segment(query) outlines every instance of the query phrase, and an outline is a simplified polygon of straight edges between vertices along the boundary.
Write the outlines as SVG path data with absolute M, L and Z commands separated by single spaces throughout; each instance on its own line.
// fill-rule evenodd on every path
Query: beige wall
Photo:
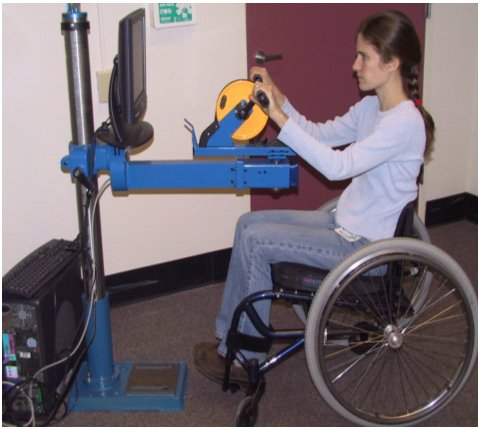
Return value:
M 3 4 L 3 28 L 2 205 L 2 274 L 6 272 L 31 251 L 51 238 L 74 238 L 78 230 L 74 188 L 67 175 L 60 170 L 60 159 L 66 154 L 71 137 L 64 44 L 60 29 L 61 16 L 65 4 Z M 246 57 L 245 8 L 244 4 L 197 4 L 197 22 L 196 26 L 157 30 L 147 26 L 147 55 L 149 106 L 147 119 L 155 127 L 155 142 L 135 159 L 191 159 L 191 138 L 183 125 L 184 117 L 194 123 L 199 134 L 213 120 L 215 101 L 224 84 L 247 75 Z M 438 134 L 433 160 L 426 168 L 426 183 L 421 192 L 422 201 L 462 192 L 477 193 L 477 5 L 432 4 L 432 19 L 427 22 L 427 49 L 425 83 L 425 103 L 437 120 Z M 234 226 L 238 216 L 250 208 L 250 197 L 218 192 L 178 192 L 116 196 L 107 191 L 101 201 L 105 270 L 107 274 L 146 266 L 231 246 Z M 98 102 L 95 71 L 110 68 L 116 49 L 118 20 L 140 5 L 118 4 L 84 4 L 91 23 L 90 42 L 94 112 L 96 126 L 107 117 L 107 106 Z
M 3 208 L 2 269 L 3 274 L 31 251 L 51 238 L 74 238 L 78 230 L 74 187 L 68 175 L 60 171 L 60 160 L 66 154 L 71 137 L 64 44 L 60 29 L 61 15 L 65 10 L 64 4 L 36 5 L 4 4 L 3 9 Z M 155 127 L 155 142 L 144 152 L 133 159 L 190 159 L 192 155 L 191 137 L 184 126 L 184 117 L 195 125 L 198 134 L 213 121 L 216 100 L 222 88 L 232 80 L 247 77 L 245 11 L 245 4 L 196 4 L 197 25 L 158 30 L 147 24 L 147 81 L 149 101 L 147 120 Z M 235 222 L 242 213 L 250 210 L 250 195 L 238 196 L 228 192 L 158 193 L 113 197 L 109 189 L 101 200 L 105 269 L 107 274 L 146 266 L 231 246 Z M 95 71 L 110 68 L 116 48 L 119 19 L 138 7 L 138 4 L 84 4 L 81 9 L 86 11 L 91 25 L 89 40 L 92 75 L 93 104 L 96 127 L 108 116 L 107 105 L 98 102 Z
M 424 103 L 436 121 L 436 137 L 432 161 L 425 166 L 425 183 L 420 192 L 420 208 L 423 215 L 425 202 L 435 199 L 466 192 L 473 194 L 478 196 L 478 79 L 477 4 L 433 4 L 431 10 L 431 19 L 427 20 L 426 37 Z

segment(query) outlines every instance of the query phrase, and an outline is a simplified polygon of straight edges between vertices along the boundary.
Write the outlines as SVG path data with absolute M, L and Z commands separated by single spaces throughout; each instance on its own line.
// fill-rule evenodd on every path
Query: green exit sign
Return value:
M 156 28 L 165 28 L 177 26 L 191 25 L 195 23 L 195 5 L 190 3 L 160 3 L 151 5 L 152 13 L 152 25 Z

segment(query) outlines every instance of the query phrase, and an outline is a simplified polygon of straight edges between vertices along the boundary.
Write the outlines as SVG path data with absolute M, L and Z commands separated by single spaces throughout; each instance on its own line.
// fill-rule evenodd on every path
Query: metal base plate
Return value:
M 68 400 L 69 409 L 74 412 L 91 411 L 149 411 L 164 412 L 183 411 L 187 382 L 187 367 L 185 362 L 178 362 L 146 363 L 120 362 L 115 364 L 115 375 L 117 382 L 107 389 L 95 389 L 88 383 L 88 365 L 85 361 L 81 367 L 75 382 L 71 389 Z

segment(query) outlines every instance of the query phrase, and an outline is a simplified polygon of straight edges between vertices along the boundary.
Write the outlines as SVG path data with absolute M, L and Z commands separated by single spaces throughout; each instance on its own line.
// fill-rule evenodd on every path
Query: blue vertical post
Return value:
M 110 319 L 109 300 L 107 294 L 104 298 L 94 301 L 93 310 L 87 329 L 86 342 L 91 343 L 87 352 L 87 369 L 83 382 L 91 389 L 99 391 L 112 388 L 115 384 L 119 382 L 119 375 L 115 368 L 114 364 L 112 343 Z
M 76 183 L 78 216 L 81 240 L 84 251 L 83 268 L 83 276 L 86 290 L 85 309 L 93 302 L 92 312 L 87 327 L 85 343 L 88 347 L 87 354 L 87 361 L 82 364 L 69 396 L 69 408 L 78 411 L 138 411 L 142 410 L 169 411 L 183 411 L 186 388 L 187 372 L 186 362 L 146 363 L 124 362 L 114 362 L 113 355 L 108 294 L 106 292 L 102 248 L 100 217 L 98 206 L 94 212 L 91 197 L 81 184 Z M 88 39 L 89 24 L 86 12 L 81 12 L 79 4 L 68 4 L 68 11 L 62 15 L 61 26 L 65 41 L 73 145 L 86 146 L 94 142 L 93 111 L 92 107 Z M 91 164 L 89 181 L 97 190 L 97 177 Z

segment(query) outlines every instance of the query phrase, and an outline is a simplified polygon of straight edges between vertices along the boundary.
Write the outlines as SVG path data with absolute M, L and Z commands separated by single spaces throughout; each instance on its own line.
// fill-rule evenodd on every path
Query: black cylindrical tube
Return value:
M 61 29 L 64 36 L 69 94 L 72 142 L 77 145 L 87 145 L 92 143 L 94 138 L 94 126 L 90 71 L 88 36 L 89 24 L 86 13 L 81 12 L 78 4 L 69 4 L 67 12 L 62 15 Z M 86 250 L 83 263 L 83 275 L 86 285 L 92 286 L 96 281 L 97 287 L 97 298 L 101 299 L 105 294 L 105 286 L 100 219 L 98 204 L 94 213 L 89 190 L 77 181 L 76 188 L 78 216 L 82 246 Z M 93 185 L 97 189 L 97 178 L 93 176 L 88 178 Z M 91 269 L 93 260 L 94 270 Z

